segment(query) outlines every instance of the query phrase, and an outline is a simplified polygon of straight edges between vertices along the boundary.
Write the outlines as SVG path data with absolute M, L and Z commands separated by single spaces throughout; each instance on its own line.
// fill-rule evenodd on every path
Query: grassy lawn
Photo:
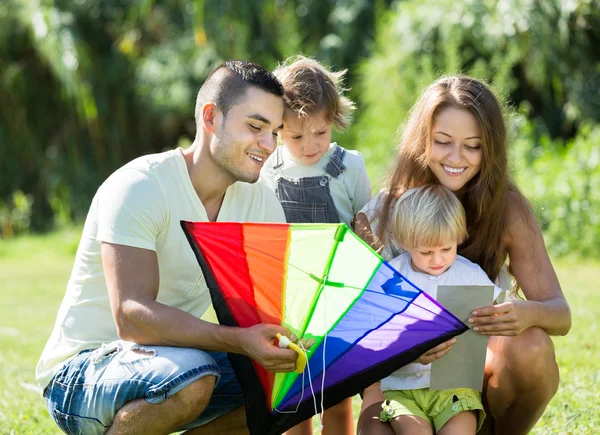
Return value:
M 0 285 L 2 296 L 0 300 L 0 434 L 60 434 L 46 413 L 42 398 L 35 390 L 34 370 L 37 360 L 50 333 L 65 289 L 80 234 L 74 229 L 41 237 L 27 237 L 8 241 L 0 240 Z M 600 381 L 600 292 L 596 291 L 600 267 L 600 263 L 580 263 L 562 260 L 555 263 L 559 277 L 572 308 L 573 316 L 573 328 L 568 336 L 554 338 L 561 372 L 561 386 L 545 414 L 532 433 L 537 434 L 594 434 L 600 431 L 600 401 L 598 397 Z M 359 408 L 359 400 L 355 399 L 355 410 Z

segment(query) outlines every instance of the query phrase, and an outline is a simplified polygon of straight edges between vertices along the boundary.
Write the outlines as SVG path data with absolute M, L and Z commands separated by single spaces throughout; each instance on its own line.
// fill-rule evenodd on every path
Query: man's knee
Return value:
M 198 417 L 205 409 L 208 405 L 212 396 L 216 380 L 214 376 L 207 375 L 193 382 L 169 398 L 166 402 L 169 402 L 169 411 L 174 413 L 171 415 L 177 416 L 177 419 L 182 422 L 182 425 L 192 421 Z

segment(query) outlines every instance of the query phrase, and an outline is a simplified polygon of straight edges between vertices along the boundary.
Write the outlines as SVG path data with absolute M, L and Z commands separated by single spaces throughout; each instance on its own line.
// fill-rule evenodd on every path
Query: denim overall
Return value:
M 335 144 L 335 149 L 324 169 L 325 173 L 321 176 L 305 177 L 297 179 L 282 176 L 279 168 L 284 165 L 281 146 L 276 149 L 276 162 L 273 168 L 276 176 L 276 188 L 275 192 L 284 210 L 288 223 L 341 223 L 329 186 L 332 177 L 337 179 L 346 169 L 343 163 L 346 150 Z

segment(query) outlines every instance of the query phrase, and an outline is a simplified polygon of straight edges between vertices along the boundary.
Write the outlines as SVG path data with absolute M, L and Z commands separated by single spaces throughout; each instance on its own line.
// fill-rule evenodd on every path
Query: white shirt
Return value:
M 405 252 L 388 263 L 416 286 L 433 298 L 437 299 L 437 285 L 486 285 L 493 284 L 481 267 L 461 256 L 457 256 L 451 267 L 443 273 L 437 276 L 415 271 L 412 267 L 409 253 Z M 429 387 L 431 366 L 418 363 L 411 363 L 396 371 L 381 381 L 381 391 L 392 390 L 409 390 Z M 494 301 L 503 290 L 499 287 L 495 286 L 493 299 Z
M 355 214 L 371 199 L 371 183 L 366 168 L 365 162 L 360 152 L 347 149 L 343 162 L 346 168 L 342 174 L 336 178 L 331 177 L 329 185 L 331 194 L 340 220 L 350 226 Z M 276 162 L 276 152 L 272 154 L 265 164 L 261 172 L 260 180 L 274 192 L 276 188 L 277 179 L 279 175 L 294 179 L 324 175 L 326 166 L 337 145 L 333 142 L 326 153 L 321 157 L 319 161 L 311 165 L 307 165 L 297 160 L 283 145 L 282 154 L 284 165 L 277 169 L 272 169 Z
M 157 301 L 200 317 L 211 303 L 209 292 L 199 265 L 180 225 L 180 220 L 209 221 L 205 209 L 194 189 L 181 150 L 177 149 L 162 153 L 140 157 L 119 169 L 104 182 L 94 197 L 86 220 L 71 276 L 57 318 L 54 329 L 47 343 L 36 368 L 36 378 L 42 390 L 47 386 L 63 363 L 83 350 L 96 348 L 105 343 L 119 339 L 111 311 L 101 258 L 101 241 L 151 250 L 157 252 L 160 280 Z M 259 183 L 251 184 L 238 182 L 227 188 L 217 221 L 260 221 L 285 222 L 284 213 L 274 193 Z

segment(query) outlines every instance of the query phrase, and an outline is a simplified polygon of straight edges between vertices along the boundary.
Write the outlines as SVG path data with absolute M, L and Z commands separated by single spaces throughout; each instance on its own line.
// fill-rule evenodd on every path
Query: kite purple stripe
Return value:
M 394 358 L 403 359 L 398 355 L 413 349 L 416 344 L 438 338 L 461 327 L 462 323 L 453 321 L 454 315 L 450 317 L 448 312 L 442 309 L 430 298 L 424 294 L 420 294 L 406 309 L 402 314 L 395 315 L 387 322 L 360 339 L 356 345 L 344 346 L 350 348 L 341 358 L 336 351 L 343 346 L 340 342 L 348 343 L 345 338 L 350 336 L 352 331 L 361 328 L 365 329 L 363 318 L 363 325 L 358 324 L 342 333 L 334 332 L 327 337 L 326 352 L 327 360 L 337 360 L 331 364 L 326 362 L 327 368 L 325 374 L 325 388 L 338 383 L 366 370 L 370 367 L 378 364 L 387 359 Z M 322 374 L 318 376 L 314 375 L 313 369 L 322 366 L 322 354 L 323 344 L 321 344 L 311 359 L 311 373 L 313 373 L 313 388 L 316 393 L 321 391 Z M 298 385 L 294 384 L 295 393 L 289 394 L 279 406 L 280 410 L 296 406 L 301 396 L 301 376 L 298 377 Z M 305 390 L 303 400 L 312 400 L 310 392 Z M 447 328 L 439 327 L 440 319 Z M 397 339 L 402 334 L 402 340 Z M 372 310 L 373 305 L 369 304 Z M 406 361 L 404 365 L 410 362 Z

